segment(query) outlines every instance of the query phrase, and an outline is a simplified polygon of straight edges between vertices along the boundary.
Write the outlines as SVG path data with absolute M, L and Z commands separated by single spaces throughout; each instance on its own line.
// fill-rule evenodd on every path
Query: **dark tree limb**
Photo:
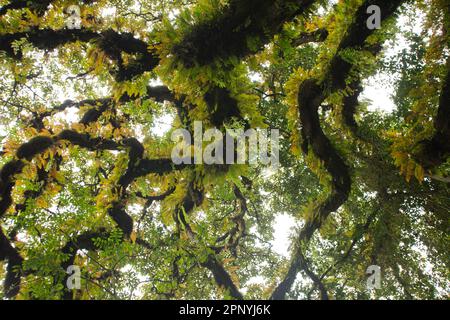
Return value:
M 55 0 L 32 0 L 34 1 L 26 0 L 11 0 L 9 3 L 0 8 L 0 16 L 7 14 L 11 10 L 16 10 L 28 8 L 29 9 L 36 12 L 38 16 L 43 16 L 47 10 L 49 6 Z M 87 4 L 96 2 L 96 0 L 81 0 L 82 3 Z
M 17 40 L 25 39 L 38 49 L 51 51 L 63 45 L 79 41 L 82 42 L 96 42 L 109 58 L 118 62 L 118 69 L 114 75 L 118 81 L 130 80 L 134 77 L 139 75 L 147 71 L 153 70 L 159 63 L 159 57 L 156 52 L 149 51 L 148 46 L 146 42 L 136 38 L 130 33 L 119 33 L 111 29 L 100 33 L 83 29 L 75 29 L 71 30 L 67 29 L 56 30 L 50 29 L 39 29 L 35 28 L 28 31 L 9 34 L 0 35 L 0 51 L 4 52 L 9 56 L 19 60 L 22 56 L 21 52 L 15 52 L 12 44 Z M 121 62 L 121 52 L 137 56 L 136 58 L 125 67 Z
M 2 16 L 8 13 L 8 11 L 28 8 L 33 11 L 37 12 L 38 16 L 42 16 L 46 11 L 49 4 L 54 0 L 36 0 L 32 1 L 26 0 L 13 0 L 9 3 L 5 5 L 0 8 L 0 16 Z
M 323 28 L 316 30 L 312 32 L 305 32 L 301 33 L 298 37 L 293 40 L 292 40 L 291 44 L 296 47 L 309 43 L 314 42 L 322 42 L 326 40 L 328 36 L 329 33 L 327 29 Z
M 377 0 L 366 0 L 357 10 L 354 21 L 349 27 L 340 43 L 336 54 L 332 59 L 324 80 L 320 82 L 314 78 L 304 81 L 300 86 L 298 100 L 300 111 L 301 132 L 303 141 L 302 150 L 306 155 L 311 151 L 316 157 L 322 161 L 325 168 L 332 178 L 330 195 L 313 209 L 313 217 L 306 221 L 305 225 L 301 230 L 296 241 L 296 248 L 287 274 L 274 291 L 271 298 L 277 300 L 284 299 L 292 286 L 299 271 L 304 270 L 306 266 L 303 251 L 314 234 L 319 229 L 330 214 L 340 208 L 348 198 L 351 186 L 351 180 L 348 167 L 322 130 L 318 113 L 318 109 L 329 93 L 346 89 L 346 81 L 353 66 L 350 62 L 343 59 L 340 55 L 343 50 L 350 49 L 358 50 L 364 47 L 365 41 L 374 31 L 367 28 L 366 24 L 367 18 L 366 9 L 371 5 L 379 5 L 382 15 L 382 21 L 393 15 L 396 10 L 404 1 L 398 0 L 388 2 Z
M 438 111 L 434 123 L 435 133 L 430 139 L 419 142 L 414 151 L 413 155 L 414 159 L 420 163 L 426 170 L 430 170 L 438 166 L 447 161 L 450 156 L 450 59 L 447 60 L 447 72 L 443 81 L 442 89 L 440 97 Z
M 178 44 L 173 47 L 172 51 L 188 68 L 197 65 L 206 65 L 211 63 L 216 59 L 224 60 L 233 56 L 241 59 L 260 50 L 276 33 L 280 32 L 284 23 L 307 11 L 315 1 L 310 0 L 231 0 L 221 15 L 213 21 L 204 22 L 195 24 Z M 249 47 L 249 38 L 255 45 Z
M 214 277 L 215 281 L 219 287 L 225 289 L 229 294 L 232 298 L 239 300 L 243 300 L 243 297 L 232 280 L 229 274 L 215 256 L 210 255 L 205 263 L 203 263 L 203 266 L 210 270 Z
M 16 248 L 12 246 L 12 245 L 8 238 L 4 234 L 2 229 L 0 227 L 0 261 L 7 260 L 8 262 L 6 272 L 6 276 L 4 282 L 4 290 L 6 298 L 11 298 L 15 297 L 18 293 L 20 289 L 21 277 L 21 267 L 23 259 Z

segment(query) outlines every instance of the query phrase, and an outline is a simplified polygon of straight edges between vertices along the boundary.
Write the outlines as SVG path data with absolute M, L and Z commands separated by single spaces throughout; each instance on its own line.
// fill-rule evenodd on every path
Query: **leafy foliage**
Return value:
M 450 181 L 449 67 L 449 8 L 446 0 L 386 1 L 365 0 L 331 1 L 201 0 L 197 1 L 135 0 L 26 1 L 0 0 L 0 89 L 0 219 L 0 278 L 5 283 L 0 298 L 33 299 L 329 299 L 421 299 L 448 298 Z M 280 168 L 275 171 L 261 165 L 175 165 L 171 159 L 173 131 L 180 128 L 193 132 L 195 121 L 202 121 L 205 129 L 269 128 L 280 129 Z M 389 77 L 396 109 L 389 113 L 372 110 L 361 95 L 368 79 L 376 75 Z M 279 215 L 291 218 L 292 226 L 283 226 L 283 232 L 291 231 L 289 258 L 274 243 Z M 366 269 L 371 265 L 380 265 L 383 277 L 382 287 L 371 292 L 366 288 Z M 382 29 L 366 29 L 367 7 L 374 4 L 382 7 Z M 82 267 L 82 290 L 67 290 L 67 269 L 71 264 Z M 81 29 L 67 29 L 67 7 L 75 4 L 81 7 Z M 399 53 L 396 41 L 404 43 Z M 400 21 L 410 21 L 406 28 Z

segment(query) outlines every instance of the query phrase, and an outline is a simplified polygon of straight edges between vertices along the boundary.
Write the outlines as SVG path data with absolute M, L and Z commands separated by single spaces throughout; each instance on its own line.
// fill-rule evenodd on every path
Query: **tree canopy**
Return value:
M 0 2 L 0 149 L 0 278 L 4 284 L 0 298 L 13 299 L 447 299 L 449 292 L 450 131 L 449 60 L 450 3 L 446 0 L 109 0 L 4 0 Z M 172 133 L 181 128 L 191 133 L 199 120 L 205 129 L 216 128 L 223 133 L 229 129 L 267 128 L 280 130 L 279 168 L 261 164 L 174 164 Z M 363 93 L 374 77 L 381 77 L 390 88 L 395 108 L 387 112 L 375 109 Z M 283 227 L 290 235 L 289 257 L 274 249 L 275 221 L 281 215 L 288 216 L 293 225 Z M 367 270 L 371 265 L 380 267 L 383 282 L 376 289 L 367 289 Z M 70 266 L 80 266 L 81 286 L 77 291 L 67 287 Z M 380 8 L 379 27 L 370 28 L 371 8 Z

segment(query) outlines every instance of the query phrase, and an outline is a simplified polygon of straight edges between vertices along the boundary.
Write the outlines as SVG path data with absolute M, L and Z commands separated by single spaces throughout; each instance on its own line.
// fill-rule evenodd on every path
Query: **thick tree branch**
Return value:
M 434 123 L 435 133 L 430 139 L 422 141 L 416 146 L 413 155 L 414 159 L 420 163 L 426 170 L 430 170 L 438 166 L 447 161 L 450 156 L 450 59 L 447 60 L 447 72 L 443 81 L 442 89 L 440 97 L 438 111 Z
M 173 47 L 172 53 L 178 57 L 186 66 L 205 65 L 212 63 L 216 59 L 226 59 L 233 56 L 243 58 L 260 50 L 274 35 L 280 31 L 284 23 L 307 11 L 315 1 L 309 0 L 231 0 L 220 16 L 215 20 L 195 24 L 178 44 Z M 250 39 L 254 45 L 249 45 Z
M 210 270 L 218 286 L 228 291 L 229 295 L 235 299 L 239 300 L 243 300 L 243 296 L 239 291 L 228 273 L 214 255 L 210 255 L 205 263 L 203 263 L 203 266 Z
M 38 16 L 43 16 L 51 3 L 55 2 L 55 0 L 32 0 L 34 1 L 26 0 L 11 0 L 9 3 L 0 8 L 0 16 L 7 14 L 11 10 L 16 10 L 28 8 L 29 9 L 36 12 Z M 96 0 L 81 0 L 81 3 L 88 4 L 96 2 Z
M 305 32 L 301 33 L 298 37 L 291 42 L 293 46 L 297 47 L 303 45 L 307 43 L 316 42 L 322 42 L 326 40 L 329 34 L 327 29 L 323 28 L 316 30 L 312 32 Z
M 329 93 L 345 89 L 347 80 L 353 65 L 340 56 L 343 50 L 351 49 L 358 50 L 364 46 L 366 40 L 374 31 L 366 27 L 367 16 L 366 9 L 371 5 L 378 5 L 381 9 L 382 21 L 391 16 L 404 1 L 398 0 L 386 2 L 378 0 L 366 0 L 357 10 L 355 19 L 348 29 L 340 43 L 336 55 L 331 59 L 330 67 L 323 81 L 319 81 L 315 79 L 309 79 L 303 82 L 300 86 L 298 98 L 298 103 L 300 110 L 300 121 L 302 125 L 301 133 L 303 138 L 302 149 L 306 156 L 311 150 L 316 157 L 322 161 L 325 168 L 332 178 L 330 195 L 313 209 L 313 217 L 306 221 L 305 225 L 301 230 L 296 241 L 297 248 L 294 253 L 289 269 L 285 277 L 274 291 L 271 297 L 273 299 L 284 299 L 292 286 L 299 271 L 304 270 L 306 265 L 303 253 L 304 248 L 329 215 L 340 207 L 348 198 L 351 186 L 351 181 L 348 168 L 345 163 L 322 130 L 318 113 L 318 108 L 324 101 Z
M 39 29 L 35 28 L 25 32 L 0 35 L 0 51 L 4 52 L 9 56 L 13 58 L 19 59 L 23 56 L 21 51 L 17 52 L 14 51 L 13 43 L 18 40 L 25 39 L 38 49 L 51 51 L 63 45 L 79 41 L 82 42 L 96 42 L 109 58 L 118 62 L 118 69 L 115 73 L 115 77 L 119 81 L 131 80 L 132 78 L 145 72 L 153 70 L 159 63 L 159 58 L 156 52 L 149 51 L 147 43 L 139 39 L 135 38 L 129 33 L 119 33 L 111 29 L 100 33 L 83 29 L 75 29 L 71 30 L 67 29 L 56 30 L 50 29 Z M 137 56 L 134 60 L 127 65 L 123 65 L 121 55 L 122 52 Z

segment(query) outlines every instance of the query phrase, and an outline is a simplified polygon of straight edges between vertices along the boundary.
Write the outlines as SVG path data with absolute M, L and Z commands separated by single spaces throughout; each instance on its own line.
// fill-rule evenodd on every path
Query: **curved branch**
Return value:
M 206 21 L 195 24 L 178 44 L 173 47 L 172 52 L 188 67 L 196 65 L 206 65 L 211 63 L 216 59 L 226 59 L 233 56 L 239 58 L 243 58 L 260 50 L 274 35 L 280 31 L 284 23 L 307 11 L 316 0 L 231 0 L 223 10 L 221 15 L 213 21 Z
M 218 286 L 227 290 L 231 297 L 238 300 L 243 300 L 243 296 L 239 291 L 228 273 L 223 266 L 217 259 L 214 255 L 210 255 L 205 263 L 203 263 L 203 266 L 210 270 Z
M 415 147 L 415 151 L 413 154 L 414 159 L 420 163 L 425 169 L 430 170 L 438 166 L 447 161 L 450 156 L 450 86 L 450 57 L 447 61 L 447 72 L 443 81 L 442 89 L 439 102 L 438 112 L 434 123 L 435 133 L 430 139 L 422 141 Z
M 108 57 L 113 60 L 118 62 L 119 68 L 115 75 L 118 81 L 132 80 L 132 78 L 145 72 L 153 70 L 159 63 L 159 57 L 155 51 L 149 51 L 147 43 L 139 39 L 133 37 L 132 33 L 119 33 L 111 29 L 98 33 L 98 32 L 82 29 L 75 29 L 71 30 L 67 29 L 56 30 L 50 29 L 39 29 L 35 28 L 28 31 L 9 34 L 0 35 L 0 51 L 4 52 L 9 56 L 18 60 L 22 57 L 22 51 L 16 52 L 14 49 L 13 43 L 18 40 L 25 39 L 35 47 L 42 50 L 53 50 L 63 45 L 79 41 L 82 42 L 90 42 L 95 41 Z M 121 52 L 137 55 L 136 59 L 126 66 L 121 63 Z
M 326 40 L 329 34 L 328 30 L 324 28 L 321 28 L 311 32 L 304 32 L 299 35 L 296 39 L 292 40 L 291 44 L 296 47 L 309 43 L 314 42 L 322 42 Z
M 15 297 L 18 293 L 20 289 L 21 277 L 21 267 L 23 259 L 16 248 L 14 248 L 9 240 L 3 232 L 2 228 L 0 228 L 0 261 L 4 260 L 8 260 L 8 263 L 6 271 L 6 276 L 4 282 L 4 289 L 6 298 L 11 298 Z
M 31 2 L 32 1 L 24 0 L 12 0 L 11 2 L 5 5 L 0 8 L 0 16 L 2 16 L 6 14 L 11 10 L 15 10 L 29 8 L 29 9 L 37 12 L 38 16 L 42 16 L 46 11 L 49 4 L 54 0 L 35 0 Z
M 336 55 L 331 59 L 330 67 L 323 81 L 319 81 L 313 78 L 304 81 L 300 86 L 298 97 L 298 103 L 300 110 L 300 121 L 302 125 L 301 132 L 303 140 L 302 147 L 303 152 L 307 154 L 312 151 L 316 157 L 322 161 L 325 168 L 332 178 L 331 187 L 331 192 L 328 197 L 313 209 L 313 217 L 306 221 L 305 225 L 301 230 L 296 242 L 297 247 L 295 251 L 287 274 L 272 294 L 271 299 L 284 299 L 292 286 L 299 271 L 306 271 L 307 266 L 303 253 L 303 246 L 307 245 L 314 234 L 322 225 L 328 216 L 339 208 L 348 198 L 351 186 L 351 180 L 348 167 L 322 130 L 318 113 L 318 109 L 329 93 L 345 89 L 347 80 L 353 65 L 339 56 L 343 50 L 350 49 L 358 50 L 364 46 L 366 40 L 374 31 L 367 28 L 366 23 L 367 17 L 366 10 L 369 5 L 378 5 L 381 9 L 383 21 L 392 15 L 403 1 L 397 0 L 387 2 L 378 0 L 366 0 L 357 10 L 355 19 L 348 29 L 340 43 Z
M 16 10 L 28 8 L 29 9 L 36 12 L 38 16 L 43 16 L 47 10 L 49 5 L 55 0 L 32 0 L 34 1 L 26 0 L 11 0 L 9 3 L 0 8 L 0 16 L 7 14 L 11 10 Z M 84 4 L 88 4 L 96 2 L 96 0 L 81 0 Z

